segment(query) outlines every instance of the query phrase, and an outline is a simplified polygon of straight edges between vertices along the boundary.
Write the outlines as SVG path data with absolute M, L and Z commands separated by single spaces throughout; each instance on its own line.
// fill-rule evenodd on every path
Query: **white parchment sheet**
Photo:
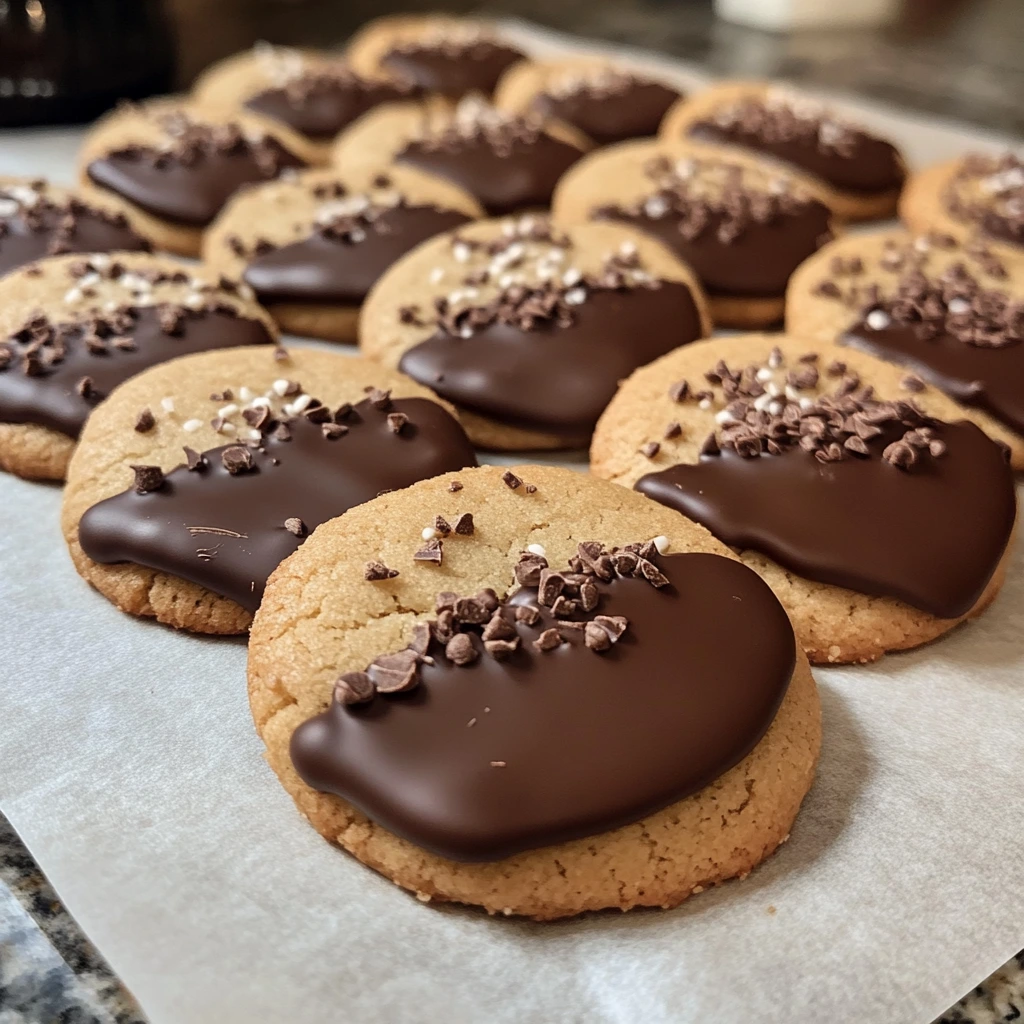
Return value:
M 0 803 L 78 920 L 157 1024 L 484 1022 L 797 1022 L 927 1024 L 1024 944 L 1024 560 L 1018 550 L 1003 594 L 984 618 L 927 649 L 885 659 L 876 667 L 820 670 L 825 736 L 820 772 L 788 845 L 746 880 L 703 894 L 673 912 L 610 913 L 548 926 L 491 918 L 470 910 L 424 906 L 324 842 L 300 817 L 263 762 L 245 700 L 244 642 L 196 638 L 123 616 L 75 576 L 58 529 L 59 488 L 0 478 Z M 70 180 L 75 132 L 9 133 L 0 140 L 0 173 L 43 173 Z M 866 120 L 899 138 L 917 164 L 987 141 L 961 130 L 850 103 Z M 540 47 L 552 38 L 519 28 Z

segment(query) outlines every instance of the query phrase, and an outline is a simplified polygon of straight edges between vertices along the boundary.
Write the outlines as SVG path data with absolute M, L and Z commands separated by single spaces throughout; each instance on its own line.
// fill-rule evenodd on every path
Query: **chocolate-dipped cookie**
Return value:
M 476 98 L 466 98 L 453 110 L 429 109 L 414 104 L 392 105 L 369 112 L 338 138 L 333 151 L 333 163 L 342 170 L 366 165 L 378 171 L 398 164 L 448 180 L 476 198 L 488 213 L 495 216 L 547 207 L 559 178 L 590 148 L 584 136 L 565 124 L 533 115 L 520 117 L 503 113 Z
M 69 469 L 62 513 L 63 531 L 79 574 L 123 611 L 194 632 L 224 634 L 246 632 L 270 573 L 323 522 L 382 493 L 477 461 L 465 434 L 448 410 L 414 382 L 367 361 L 310 349 L 234 349 L 183 358 L 147 371 L 119 388 L 88 423 Z
M 123 381 L 159 363 L 196 352 L 247 345 L 268 345 L 276 340 L 278 331 L 269 317 L 253 300 L 251 291 L 199 268 L 165 257 L 122 253 L 53 257 L 29 265 L 0 280 L 0 467 L 28 478 L 62 480 L 86 418 Z
M 813 663 L 864 662 L 927 642 L 983 611 L 999 590 L 1016 511 L 1013 476 L 1004 446 L 990 439 L 955 402 L 903 370 L 859 352 L 782 335 L 745 335 L 706 341 L 680 349 L 637 371 L 626 381 L 597 426 L 591 453 L 593 473 L 633 488 L 706 526 L 764 578 L 790 612 L 797 636 Z
M 509 69 L 500 81 L 494 97 L 495 107 L 515 114 L 534 113 L 573 125 L 599 146 L 636 138 L 655 136 L 668 109 L 681 98 L 681 90 L 640 71 L 593 56 L 524 61 Z
M 65 254 L 119 251 L 149 251 L 151 243 L 134 228 L 126 215 L 102 199 L 85 202 L 71 191 L 51 184 L 44 180 L 0 175 L 0 277 L 40 258 Z
M 815 686 L 785 614 L 769 589 L 703 529 L 635 493 L 565 469 L 482 467 L 426 481 L 368 504 L 325 526 L 272 578 L 252 629 L 249 651 L 249 701 L 272 769 L 318 831 L 424 901 L 457 901 L 545 920 L 603 908 L 670 907 L 711 885 L 747 873 L 786 837 L 812 777 L 821 735 Z M 424 560 L 421 529 L 436 534 L 439 561 Z M 396 574 L 381 579 L 378 563 Z
M 1024 469 L 1024 255 L 1006 247 L 994 247 L 983 241 L 960 243 L 951 235 L 935 233 L 916 237 L 899 230 L 846 237 L 825 247 L 794 274 L 787 293 L 786 322 L 790 333 L 854 346 L 903 366 L 979 414 L 977 418 L 987 431 L 1011 445 L 1013 466 Z
M 782 319 L 786 285 L 795 268 L 831 238 L 831 214 L 813 180 L 776 168 L 737 152 L 691 154 L 659 141 L 635 141 L 612 146 L 588 155 L 561 179 L 553 200 L 554 219 L 565 224 L 588 220 L 610 221 L 635 227 L 664 244 L 694 269 L 707 294 L 713 320 L 717 325 L 740 327 L 768 326 Z
M 284 124 L 317 146 L 324 161 L 328 158 L 330 144 L 336 135 L 363 114 L 382 104 L 408 101 L 420 91 L 410 81 L 391 74 L 360 75 L 335 55 L 313 50 L 302 50 L 259 43 L 255 47 L 219 61 L 204 72 L 193 85 L 193 96 L 201 103 L 241 107 Z
M 359 340 L 364 353 L 404 372 L 456 405 L 475 444 L 496 449 L 567 448 L 584 444 L 620 380 L 644 362 L 710 332 L 705 301 L 691 271 L 660 244 L 624 226 L 602 223 L 580 224 L 563 230 L 542 217 L 532 216 L 478 222 L 426 243 L 395 264 L 375 286 L 362 311 Z
M 1001 154 L 970 153 L 953 160 L 934 165 L 912 174 L 900 198 L 899 211 L 901 219 L 916 233 L 941 232 L 966 240 L 978 235 L 996 247 L 1009 246 L 1018 252 L 1024 251 L 1024 157 L 1019 153 L 1006 152 Z
M 892 143 L 871 133 L 866 127 L 847 120 L 835 111 L 787 87 L 758 83 L 722 83 L 679 103 L 666 116 L 660 133 L 668 143 L 682 142 L 743 149 L 817 179 L 833 211 L 843 220 L 854 221 L 887 218 L 894 213 L 906 173 L 903 157 Z
M 203 232 L 238 188 L 276 178 L 286 171 L 302 169 L 319 158 L 315 147 L 282 123 L 231 107 L 207 105 L 173 99 L 160 99 L 141 105 L 124 105 L 98 122 L 85 139 L 79 157 L 79 187 L 84 199 L 102 195 L 111 205 L 128 213 L 157 246 L 185 256 L 198 256 Z
M 313 171 L 248 189 L 233 199 L 203 238 L 204 261 L 230 277 L 246 281 L 284 331 L 339 341 L 355 341 L 359 307 L 378 278 L 401 256 L 429 238 L 480 217 L 484 212 L 471 196 L 446 181 L 398 165 L 385 173 L 367 171 Z
M 520 50 L 506 41 L 487 22 L 434 15 L 399 15 L 374 19 L 357 32 L 347 47 L 346 58 L 352 67 L 363 74 L 390 74 L 411 82 L 423 91 L 455 100 L 472 93 L 490 95 L 506 70 L 525 57 Z

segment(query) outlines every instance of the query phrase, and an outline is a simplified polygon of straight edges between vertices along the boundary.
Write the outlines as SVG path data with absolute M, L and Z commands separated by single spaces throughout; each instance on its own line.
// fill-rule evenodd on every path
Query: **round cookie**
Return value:
M 818 179 L 830 206 L 839 218 L 850 222 L 892 217 L 906 174 L 903 158 L 891 143 L 870 133 L 865 127 L 847 121 L 823 105 L 787 87 L 768 83 L 726 82 L 679 102 L 666 116 L 660 133 L 669 143 L 687 142 L 744 149 Z
M 127 217 L 103 201 L 84 202 L 72 192 L 43 180 L 0 175 L 0 277 L 41 258 L 72 253 L 123 251 L 149 251 L 151 243 L 135 230 Z
M 639 490 L 709 527 L 765 579 L 791 614 L 797 636 L 812 663 L 868 662 L 888 652 L 919 646 L 983 611 L 1001 587 L 1016 508 L 1012 474 L 1003 451 L 972 423 L 973 415 L 905 371 L 865 354 L 795 336 L 753 334 L 713 339 L 684 347 L 636 371 L 623 385 L 597 426 L 591 451 L 591 469 L 596 475 Z
M 125 382 L 89 419 L 69 468 L 61 522 L 76 570 L 123 611 L 195 632 L 233 635 L 247 630 L 267 576 L 320 522 L 387 489 L 476 461 L 465 434 L 449 413 L 409 379 L 364 360 L 311 349 L 246 348 L 204 353 L 163 364 Z
M 471 93 L 490 95 L 504 72 L 525 57 L 521 51 L 501 39 L 488 22 L 435 15 L 397 15 L 378 18 L 365 25 L 350 41 L 346 50 L 346 57 L 350 65 L 361 74 L 391 74 L 410 81 L 427 93 L 433 93 L 454 100 Z
M 460 102 L 454 110 L 437 108 L 428 111 L 418 104 L 390 105 L 368 113 L 338 137 L 331 156 L 334 165 L 343 169 L 367 166 L 379 171 L 394 165 L 404 165 L 447 180 L 474 196 L 492 216 L 547 207 L 560 176 L 581 157 L 590 144 L 577 130 L 555 121 L 506 114 L 472 96 Z
M 79 154 L 79 189 L 86 201 L 101 196 L 114 208 L 124 211 L 159 247 L 183 256 L 199 256 L 202 234 L 237 188 L 274 178 L 286 171 L 303 168 L 318 161 L 317 148 L 281 123 L 227 106 L 204 105 L 167 97 L 138 105 L 123 105 L 99 121 L 86 136 Z
M 134 253 L 54 256 L 18 270 L 0 281 L 0 468 L 28 478 L 62 480 L 81 429 L 95 406 L 123 381 L 167 359 L 206 350 L 276 342 L 277 330 L 265 311 L 254 302 L 250 290 L 221 279 L 208 270 L 165 257 Z
M 271 766 L 299 808 L 321 834 L 424 901 L 457 901 L 543 921 L 604 908 L 671 907 L 706 887 L 747 873 L 785 840 L 812 778 L 820 742 L 820 714 L 814 683 L 802 654 L 792 661 L 792 631 L 768 592 L 701 528 L 623 488 L 563 469 L 523 465 L 508 471 L 488 466 L 427 481 L 354 510 L 324 528 L 272 578 L 250 636 L 248 677 L 251 708 Z M 589 651 L 567 625 L 545 639 L 554 579 L 538 599 L 539 625 L 525 608 L 512 631 L 488 622 L 489 648 L 461 628 L 455 647 L 434 641 L 411 680 L 420 684 L 408 695 L 379 692 L 364 709 L 331 701 L 339 672 L 344 692 L 380 654 L 425 641 L 422 623 L 441 605 L 433 635 L 443 637 L 483 606 L 485 623 L 497 598 L 525 582 L 505 611 L 531 596 L 529 572 L 569 563 L 583 541 L 625 545 L 654 534 L 667 556 L 648 543 L 641 548 L 680 591 L 660 590 L 629 574 L 638 564 L 626 555 L 616 582 L 581 585 L 580 594 L 600 592 L 595 613 L 622 611 L 628 594 L 639 598 L 617 643 L 600 627 Z M 710 735 L 736 724 L 725 709 L 750 713 L 760 700 L 728 697 L 741 674 L 731 656 L 742 649 L 759 687 L 776 672 L 783 652 L 791 681 L 760 742 L 717 763 L 700 782 L 649 791 L 655 766 L 717 743 Z M 316 772 L 316 753 L 332 763 L 347 745 L 333 743 L 336 727 L 352 728 L 359 765 L 326 764 L 327 775 L 357 769 L 359 796 L 347 799 L 302 780 Z M 471 512 L 475 533 L 445 540 L 441 565 L 415 561 L 422 525 L 436 515 L 453 522 Z M 404 730 L 405 768 L 393 768 L 386 754 L 390 726 Z M 362 569 L 368 557 L 399 570 L 394 579 L 367 583 Z M 378 691 L 402 681 L 410 659 L 406 651 L 389 683 L 371 666 Z M 720 640 L 731 629 L 757 635 L 763 646 Z M 710 669 L 714 699 L 702 701 L 697 680 Z M 647 617 L 664 598 L 663 630 Z M 563 605 L 558 613 L 579 621 L 590 616 Z M 768 599 L 777 628 L 763 632 Z M 676 679 L 692 696 L 680 702 L 672 687 Z M 490 587 L 465 603 L 452 600 Z M 375 718 L 384 729 L 361 732 Z M 677 729 L 681 708 L 691 717 Z
M 1010 445 L 1013 467 L 1024 470 L 1024 256 L 1006 247 L 997 250 L 979 241 L 961 244 L 951 235 L 935 234 L 915 237 L 899 229 L 844 237 L 828 245 L 801 266 L 791 279 L 786 299 L 786 325 L 789 333 L 811 339 L 851 345 L 902 365 L 974 411 L 974 417 L 988 433 Z
M 258 43 L 252 48 L 219 61 L 203 72 L 194 84 L 192 94 L 199 103 L 244 108 L 284 124 L 317 147 L 322 162 L 328 161 L 330 144 L 336 135 L 364 113 L 382 104 L 409 101 L 417 91 L 411 83 L 393 75 L 382 74 L 362 75 L 356 73 L 335 55 L 312 50 L 303 50 Z
M 232 200 L 203 237 L 203 257 L 207 264 L 231 278 L 245 280 L 285 332 L 346 342 L 355 341 L 358 311 L 370 288 L 392 263 L 426 239 L 484 215 L 474 198 L 444 180 L 397 165 L 384 174 L 366 169 L 312 171 L 244 190 Z
M 1009 246 L 1019 253 L 1024 247 L 1024 157 L 1010 152 L 998 154 L 973 153 L 926 168 L 911 175 L 900 198 L 899 215 L 914 233 L 941 232 L 966 240 L 980 234 L 995 246 Z
M 625 223 L 658 239 L 695 270 L 707 294 L 713 320 L 719 326 L 763 328 L 783 319 L 785 286 L 796 267 L 831 238 L 831 214 L 813 180 L 785 172 L 738 151 L 715 153 L 705 150 L 692 155 L 655 140 L 626 142 L 589 154 L 562 177 L 551 205 L 556 221 L 570 223 L 591 219 Z
M 599 147 L 629 139 L 655 136 L 668 109 L 682 97 L 680 90 L 640 71 L 593 56 L 524 61 L 511 67 L 501 78 L 493 101 L 497 108 L 515 114 L 534 113 L 573 125 Z
M 392 266 L 369 294 L 359 321 L 362 352 L 412 376 L 457 406 L 476 445 L 500 450 L 565 448 L 584 445 L 618 381 L 643 362 L 711 332 L 704 297 L 690 270 L 658 243 L 621 225 L 589 223 L 562 229 L 532 214 L 516 219 L 481 221 L 427 242 Z

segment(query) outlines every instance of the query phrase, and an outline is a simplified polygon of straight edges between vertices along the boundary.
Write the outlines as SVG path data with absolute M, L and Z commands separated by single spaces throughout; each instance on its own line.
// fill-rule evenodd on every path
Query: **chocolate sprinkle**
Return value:
M 164 483 L 164 474 L 160 467 L 152 465 L 145 465 L 133 464 L 128 467 L 135 473 L 134 488 L 137 494 L 146 494 L 160 489 Z
M 443 556 L 443 544 L 441 540 L 434 538 L 429 540 L 418 550 L 414 553 L 413 557 L 415 561 L 426 562 L 438 565 L 442 564 Z
M 283 527 L 296 537 L 304 537 L 307 532 L 306 526 L 300 518 L 294 517 L 290 517 L 284 521 Z
M 339 676 L 334 685 L 334 699 L 343 706 L 365 703 L 374 698 L 377 689 L 367 672 L 348 672 Z
M 400 575 L 398 570 L 388 568 L 385 564 L 379 561 L 366 562 L 364 573 L 364 579 L 368 581 L 378 581 L 391 579 Z
M 141 433 L 146 433 L 153 429 L 156 423 L 155 417 L 149 408 L 144 408 L 138 414 L 134 424 L 134 431 Z

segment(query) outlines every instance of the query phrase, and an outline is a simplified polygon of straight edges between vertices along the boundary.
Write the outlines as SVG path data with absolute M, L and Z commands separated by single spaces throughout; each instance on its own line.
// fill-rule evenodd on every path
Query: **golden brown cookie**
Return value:
M 228 106 L 212 106 L 172 97 L 121 107 L 100 120 L 87 135 L 79 155 L 79 188 L 84 199 L 103 196 L 112 207 L 126 212 L 159 247 L 181 255 L 198 256 L 202 234 L 237 188 L 274 178 L 288 170 L 300 169 L 318 161 L 317 148 L 282 123 Z
M 361 351 L 391 367 L 398 367 L 460 408 L 467 430 L 477 445 L 494 449 L 554 449 L 584 445 L 618 381 L 643 362 L 711 331 L 704 298 L 690 270 L 657 242 L 622 225 L 586 223 L 563 230 L 532 214 L 516 219 L 481 221 L 422 245 L 393 266 L 371 291 L 360 318 Z
M 148 251 L 151 243 L 134 228 L 126 215 L 104 200 L 85 202 L 72 191 L 49 183 L 45 180 L 0 175 L 0 277 L 37 259 L 71 253 L 126 251 Z
M 812 778 L 820 741 L 819 700 L 803 654 L 792 662 L 793 634 L 770 593 L 703 529 L 626 489 L 563 469 L 524 466 L 505 471 L 493 466 L 443 476 L 385 496 L 326 525 L 274 575 L 253 626 L 249 650 L 249 700 L 270 766 L 319 833 L 423 900 L 456 901 L 545 921 L 601 908 L 670 907 L 711 885 L 746 874 L 785 840 Z M 709 785 L 683 785 L 679 770 L 706 741 L 709 750 L 757 705 L 763 738 L 708 768 Z M 415 560 L 424 524 L 458 522 L 471 513 L 473 533 L 445 537 L 441 565 Z M 622 551 L 611 569 L 590 544 L 577 559 L 579 542 L 625 545 L 653 535 L 642 574 L 637 556 Z M 392 579 L 367 581 L 363 563 L 371 557 L 398 572 Z M 765 712 L 761 699 L 792 670 L 788 691 Z M 759 643 L 707 645 L 733 628 Z M 409 650 L 389 660 L 378 657 L 412 643 L 433 661 L 420 664 Z M 670 761 L 672 781 L 650 800 L 652 781 Z M 558 584 L 554 569 L 570 561 L 584 574 Z M 696 695 L 708 677 L 720 688 L 705 703 Z M 553 568 L 540 593 L 530 583 L 545 564 Z M 524 585 L 493 621 L 494 607 L 518 584 Z M 406 768 L 397 768 L 388 753 L 400 741 Z M 549 628 L 552 613 L 581 624 Z M 338 729 L 351 730 L 354 745 L 337 744 Z M 359 750 L 358 765 L 344 762 L 343 749 Z M 364 692 L 372 705 L 340 705 Z M 674 685 L 693 688 L 683 703 L 674 694 Z M 752 688 L 732 702 L 740 677 Z M 429 648 L 422 624 L 435 620 Z M 482 641 L 470 621 L 486 622 Z M 700 743 L 681 738 L 701 728 Z M 691 717 L 677 730 L 679 709 Z M 411 694 L 384 692 L 414 685 Z
M 978 242 L 959 245 L 951 235 L 937 234 L 914 237 L 902 230 L 848 236 L 830 244 L 801 266 L 791 279 L 786 300 L 787 331 L 810 339 L 849 344 L 902 365 L 973 410 L 974 417 L 990 435 L 1010 445 L 1014 468 L 1024 468 L 1024 254 Z
M 591 472 L 646 494 L 703 523 L 766 580 L 789 611 L 799 640 L 813 663 L 865 662 L 930 641 L 984 610 L 1000 588 L 1015 515 L 1013 477 L 1004 452 L 969 421 L 977 417 L 905 371 L 860 352 L 794 336 L 755 334 L 709 340 L 684 347 L 636 371 L 623 385 L 597 426 L 591 452 Z
M 524 61 L 511 67 L 500 80 L 494 99 L 495 107 L 513 114 L 534 113 L 574 125 L 596 145 L 602 146 L 626 140 L 655 136 L 668 109 L 681 98 L 681 90 L 641 70 L 594 56 L 574 56 L 557 59 Z
M 274 343 L 278 332 L 266 312 L 253 301 L 250 290 L 219 279 L 216 273 L 171 258 L 137 253 L 56 256 L 14 271 L 0 283 L 0 468 L 28 478 L 62 480 L 84 422 L 94 408 L 122 381 L 160 362 L 209 349 Z
M 233 198 L 203 238 L 203 259 L 218 271 L 248 283 L 284 331 L 348 342 L 355 341 L 358 311 L 372 285 L 392 263 L 426 239 L 480 217 L 484 212 L 471 196 L 446 181 L 409 168 L 395 166 L 385 174 L 364 168 L 344 171 L 313 171 L 248 189 Z
M 394 165 L 408 166 L 447 180 L 474 196 L 492 216 L 546 208 L 560 176 L 588 150 L 590 143 L 575 129 L 554 120 L 505 114 L 476 97 L 468 97 L 456 107 L 425 109 L 421 103 L 396 104 L 370 111 L 339 136 L 332 153 L 332 161 L 339 169 L 366 167 L 379 171 Z
M 326 518 L 385 489 L 475 461 L 465 436 L 450 414 L 410 380 L 367 361 L 311 349 L 242 348 L 200 354 L 157 366 L 122 385 L 90 418 L 69 469 L 61 522 L 76 568 L 83 577 L 123 611 L 195 632 L 227 634 L 246 632 L 268 572 Z
M 554 218 L 567 224 L 590 219 L 623 223 L 655 237 L 694 269 L 707 293 L 713 321 L 720 326 L 745 327 L 768 326 L 782 319 L 786 281 L 799 264 L 831 238 L 831 215 L 814 180 L 787 172 L 739 151 L 688 153 L 684 147 L 671 147 L 661 140 L 628 141 L 587 155 L 561 179 L 552 203 Z
M 1007 152 L 1000 155 L 973 153 L 926 168 L 911 175 L 900 199 L 899 210 L 901 218 L 914 233 L 938 232 L 951 234 L 965 241 L 978 234 L 996 247 L 1009 246 L 1019 253 L 1024 247 L 1024 158 L 1017 154 Z
M 841 220 L 856 221 L 886 218 L 893 215 L 907 170 L 900 152 L 889 142 L 872 134 L 863 126 L 845 120 L 825 106 L 783 85 L 752 82 L 724 82 L 679 103 L 665 116 L 660 135 L 670 143 L 684 141 L 718 147 L 741 148 L 818 179 L 829 205 Z
M 351 39 L 346 50 L 346 57 L 351 66 L 361 74 L 391 74 L 410 81 L 426 93 L 435 94 L 454 100 L 471 93 L 490 95 L 504 72 L 526 56 L 519 49 L 504 40 L 490 23 L 480 20 L 462 19 L 440 15 L 393 15 L 375 19 L 364 26 Z
M 418 92 L 410 82 L 390 74 L 357 75 L 337 54 L 257 43 L 253 48 L 217 62 L 200 75 L 193 87 L 193 96 L 200 103 L 243 108 L 282 123 L 302 135 L 317 148 L 323 163 L 328 161 L 330 144 L 338 133 L 367 111 L 383 104 L 410 100 Z

